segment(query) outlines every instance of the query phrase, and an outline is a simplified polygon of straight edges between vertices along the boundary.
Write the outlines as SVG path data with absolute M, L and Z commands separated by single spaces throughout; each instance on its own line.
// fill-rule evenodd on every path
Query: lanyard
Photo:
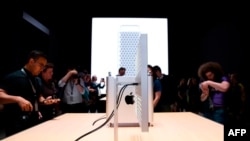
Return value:
M 21 70 L 29 80 L 30 84 L 32 88 L 33 92 L 34 93 L 36 98 L 35 102 L 34 106 L 35 105 L 34 109 L 36 110 L 34 111 L 38 111 L 38 101 L 36 95 L 37 95 L 36 90 L 31 80 L 28 76 L 24 69 L 22 68 Z
M 71 93 L 71 95 L 73 95 L 74 87 L 75 83 L 74 85 L 74 80 L 70 80 Z

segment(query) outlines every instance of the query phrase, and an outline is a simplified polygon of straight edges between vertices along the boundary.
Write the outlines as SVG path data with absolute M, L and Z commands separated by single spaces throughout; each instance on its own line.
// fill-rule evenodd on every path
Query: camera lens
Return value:
M 79 75 L 76 74 L 72 75 L 72 78 L 78 78 L 78 76 Z

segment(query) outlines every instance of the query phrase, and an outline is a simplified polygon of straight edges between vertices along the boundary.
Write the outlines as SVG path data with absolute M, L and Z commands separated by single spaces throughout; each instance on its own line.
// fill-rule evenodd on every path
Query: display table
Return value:
M 154 126 L 149 128 L 149 132 L 141 132 L 140 127 L 118 127 L 118 141 L 224 141 L 224 129 L 223 125 L 202 117 L 193 113 L 189 112 L 169 112 L 167 113 L 154 113 Z M 97 121 L 94 125 L 92 125 L 96 120 L 101 118 L 105 116 L 105 113 L 77 113 L 73 114 L 64 114 L 55 118 L 55 119 L 45 122 L 33 127 L 11 136 L 7 138 L 3 139 L 3 141 L 73 141 L 82 135 L 96 128 L 103 123 L 105 119 Z M 97 140 L 106 141 L 114 141 L 114 128 L 105 126 L 81 139 L 83 141 L 99 141 Z

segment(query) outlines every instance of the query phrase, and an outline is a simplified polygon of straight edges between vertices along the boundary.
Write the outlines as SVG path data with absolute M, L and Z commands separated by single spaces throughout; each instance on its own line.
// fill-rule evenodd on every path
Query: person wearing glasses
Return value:
M 50 99 L 46 99 L 42 96 L 41 91 L 41 87 L 38 81 L 38 76 L 42 71 L 47 63 L 47 59 L 46 55 L 42 52 L 37 50 L 33 50 L 29 54 L 25 65 L 20 69 L 5 76 L 1 82 L 0 87 L 0 96 L 2 100 L 0 100 L 2 104 L 4 104 L 3 112 L 4 120 L 4 125 L 5 133 L 6 137 L 14 134 L 24 130 L 40 123 L 42 116 L 38 108 L 40 104 L 47 105 L 53 104 L 59 102 L 59 100 Z

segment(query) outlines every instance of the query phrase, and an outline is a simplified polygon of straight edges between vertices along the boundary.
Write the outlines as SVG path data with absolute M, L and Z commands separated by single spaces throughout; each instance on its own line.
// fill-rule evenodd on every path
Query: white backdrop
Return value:
M 108 76 L 108 72 L 111 72 L 111 75 L 114 76 L 118 74 L 119 64 L 118 52 L 119 44 L 119 33 L 121 30 L 121 26 L 126 25 L 138 25 L 140 33 L 146 33 L 148 36 L 148 64 L 153 65 L 151 66 L 158 65 L 161 67 L 163 73 L 168 74 L 169 70 L 168 57 L 168 23 L 167 18 L 101 18 L 95 17 L 97 18 L 92 18 L 91 56 L 91 75 L 97 75 L 99 82 L 101 78 L 105 78 Z M 106 89 L 102 89 L 101 92 L 106 94 Z

